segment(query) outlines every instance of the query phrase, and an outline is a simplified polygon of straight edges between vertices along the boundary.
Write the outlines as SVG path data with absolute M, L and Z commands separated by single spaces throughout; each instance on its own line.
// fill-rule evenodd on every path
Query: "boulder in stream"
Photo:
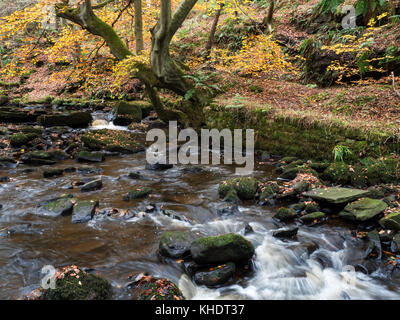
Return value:
M 204 237 L 196 240 L 192 243 L 190 251 L 194 261 L 199 264 L 214 264 L 232 262 L 244 262 L 250 259 L 254 255 L 255 249 L 251 242 L 240 235 L 236 234 L 224 234 L 226 235 Z
M 183 231 L 167 231 L 162 234 L 160 238 L 159 245 L 159 252 L 161 255 L 175 259 L 182 258 L 190 254 L 190 250 L 192 242 L 197 238 L 191 232 Z
M 23 163 L 33 165 L 51 165 L 56 163 L 53 159 L 52 161 L 52 157 L 49 153 L 42 151 L 33 151 L 22 155 L 21 159 Z
M 77 161 L 95 162 L 103 162 L 105 158 L 103 153 L 101 152 L 96 152 L 80 151 L 77 158 L 79 160 Z
M 223 264 L 203 270 L 197 271 L 194 275 L 194 280 L 196 284 L 200 285 L 204 285 L 210 287 L 216 286 L 224 284 L 232 278 L 236 270 L 236 266 L 232 261 L 227 263 Z
M 242 200 L 249 200 L 254 199 L 258 189 L 258 182 L 255 178 L 249 177 L 243 177 L 241 178 L 233 178 L 222 182 L 219 186 L 218 192 L 221 197 L 226 197 L 232 190 L 236 191 L 238 197 Z
M 278 211 L 274 216 L 274 218 L 284 222 L 292 220 L 297 216 L 297 214 L 295 210 L 291 208 L 287 208 L 283 207 L 278 210 Z
M 64 171 L 62 170 L 64 169 L 47 169 L 43 171 L 43 177 L 45 178 L 49 178 L 53 177 L 62 176 Z
M 102 180 L 101 178 L 99 179 L 93 180 L 86 183 L 81 187 L 81 192 L 89 192 L 101 189 L 103 186 Z
M 77 201 L 73 209 L 72 216 L 72 223 L 84 223 L 89 221 L 92 219 L 99 204 L 99 200 L 81 200 Z
M 50 201 L 41 207 L 39 209 L 37 213 L 40 215 L 49 216 L 54 216 L 52 217 L 69 215 L 72 213 L 75 200 L 73 199 L 72 195 L 66 195 L 62 197 L 57 199 L 55 199 Z
M 142 109 L 138 103 L 130 103 L 123 101 L 119 101 L 114 108 L 113 113 L 115 114 L 115 118 L 113 122 L 116 125 L 127 126 L 133 122 L 140 122 L 142 119 Z
M 152 189 L 148 187 L 137 187 L 137 188 L 132 190 L 126 195 L 123 198 L 124 201 L 128 201 L 130 200 L 144 198 L 151 194 L 152 193 Z
M 44 290 L 41 299 L 46 300 L 106 300 L 111 298 L 112 292 L 112 288 L 110 282 L 103 278 L 85 271 L 73 265 L 65 267 L 57 271 L 55 275 L 55 288 L 51 290 L 51 288 Z
M 364 190 L 347 188 L 335 187 L 331 188 L 323 188 L 315 189 L 311 191 L 304 193 L 303 192 L 303 196 L 312 198 L 317 201 L 325 202 L 333 204 L 345 204 L 363 197 L 368 196 L 369 192 Z
M 326 217 L 325 213 L 317 211 L 317 212 L 310 213 L 302 216 L 300 219 L 301 220 L 305 223 L 311 223 L 320 221 Z

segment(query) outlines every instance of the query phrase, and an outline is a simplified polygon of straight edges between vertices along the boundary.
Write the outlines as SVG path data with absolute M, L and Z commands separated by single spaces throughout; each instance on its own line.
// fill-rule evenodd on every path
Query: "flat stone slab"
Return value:
M 315 200 L 319 201 L 323 201 L 334 204 L 342 204 L 351 202 L 359 198 L 368 196 L 369 192 L 364 190 L 347 188 L 335 187 L 331 188 L 325 188 L 315 189 L 311 191 L 303 193 L 303 196 L 309 197 Z
M 351 203 L 347 205 L 343 211 L 339 213 L 339 216 L 345 219 L 356 221 L 366 221 L 375 217 L 381 213 L 387 208 L 387 204 L 381 200 L 377 200 L 368 198 L 363 198 L 359 200 Z

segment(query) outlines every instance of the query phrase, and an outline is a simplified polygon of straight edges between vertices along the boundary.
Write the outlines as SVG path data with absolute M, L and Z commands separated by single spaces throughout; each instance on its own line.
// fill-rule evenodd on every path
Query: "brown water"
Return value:
M 166 277 L 179 284 L 187 299 L 214 299 L 223 298 L 246 299 L 357 299 L 400 298 L 399 280 L 388 280 L 380 270 L 369 276 L 357 272 L 350 284 L 342 271 L 344 266 L 362 257 L 366 245 L 362 240 L 352 238 L 348 228 L 337 223 L 330 223 L 314 227 L 301 226 L 298 235 L 298 240 L 286 242 L 273 238 L 271 233 L 281 227 L 272 217 L 276 208 L 261 207 L 251 202 L 242 204 L 239 213 L 226 216 L 219 215 L 216 210 L 226 205 L 218 197 L 218 183 L 234 174 L 234 166 L 201 166 L 204 170 L 199 173 L 188 173 L 184 171 L 185 166 L 178 166 L 163 172 L 145 170 L 145 153 L 126 156 L 108 157 L 104 163 L 91 165 L 102 168 L 103 189 L 88 193 L 81 193 L 79 189 L 69 190 L 65 188 L 72 182 L 99 175 L 84 176 L 78 173 L 66 173 L 60 178 L 42 179 L 42 166 L 31 173 L 23 173 L 24 165 L 16 169 L 0 171 L 0 176 L 6 175 L 13 178 L 12 182 L 0 184 L 0 203 L 4 206 L 0 213 L 0 229 L 29 222 L 31 226 L 26 232 L 0 238 L 0 299 L 14 299 L 40 286 L 41 268 L 46 265 L 62 266 L 72 264 L 93 269 L 113 283 L 114 299 L 131 299 L 131 293 L 124 289 L 129 274 L 146 271 L 156 276 Z M 257 247 L 253 273 L 237 282 L 221 288 L 211 289 L 194 285 L 176 263 L 166 264 L 159 261 L 157 254 L 159 236 L 164 230 L 189 229 L 209 236 L 231 232 L 242 233 L 248 222 L 255 231 L 246 237 Z M 158 213 L 148 213 L 142 217 L 127 218 L 98 215 L 87 224 L 71 224 L 71 217 L 50 218 L 36 215 L 37 205 L 64 193 L 71 193 L 78 199 L 100 199 L 100 209 L 111 208 L 128 209 L 134 212 L 141 212 L 151 202 L 185 215 L 189 222 L 175 220 Z M 121 199 L 128 191 L 139 185 L 153 188 L 153 196 L 143 200 L 126 202 Z M 265 181 L 275 178 L 272 164 L 257 165 L 254 176 L 260 180 Z M 147 180 L 134 180 L 125 176 L 132 171 L 140 171 Z M 64 161 L 55 166 L 62 168 L 82 165 L 71 161 Z M 310 242 L 318 245 L 319 249 L 309 256 L 306 249 Z

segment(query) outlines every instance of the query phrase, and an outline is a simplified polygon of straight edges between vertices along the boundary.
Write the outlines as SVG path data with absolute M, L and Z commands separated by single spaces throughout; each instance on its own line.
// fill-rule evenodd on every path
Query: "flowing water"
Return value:
M 296 241 L 283 241 L 273 237 L 272 233 L 283 226 L 271 218 L 278 208 L 258 206 L 252 202 L 242 203 L 238 212 L 228 215 L 221 215 L 217 210 L 227 205 L 219 199 L 217 189 L 220 182 L 234 175 L 234 166 L 202 166 L 202 172 L 188 172 L 185 166 L 178 166 L 162 172 L 145 170 L 145 153 L 125 156 L 108 157 L 104 163 L 92 165 L 102 169 L 103 189 L 88 193 L 81 193 L 79 189 L 68 190 L 70 182 L 99 176 L 95 175 L 83 176 L 77 172 L 66 173 L 61 177 L 46 179 L 42 178 L 43 167 L 33 167 L 34 171 L 26 170 L 28 166 L 19 166 L 14 169 L 0 171 L 0 176 L 6 175 L 12 178 L 11 182 L 0 184 L 0 203 L 4 206 L 0 212 L 0 229 L 11 226 L 20 226 L 24 231 L 0 239 L 0 299 L 15 299 L 40 286 L 41 268 L 46 265 L 62 266 L 72 264 L 93 269 L 112 282 L 115 299 L 129 299 L 133 296 L 125 288 L 129 274 L 146 271 L 156 276 L 168 278 L 178 284 L 187 299 L 400 299 L 400 282 L 396 277 L 389 279 L 379 270 L 368 276 L 358 271 L 349 278 L 345 266 L 362 258 L 366 245 L 362 240 L 352 237 L 349 228 L 335 221 L 313 227 L 301 226 Z M 191 230 L 204 235 L 215 235 L 233 232 L 244 234 L 244 228 L 248 223 L 255 232 L 245 235 L 256 247 L 253 272 L 223 287 L 213 289 L 195 285 L 183 271 L 179 263 L 161 263 L 157 256 L 158 240 L 161 233 L 167 230 Z M 136 213 L 141 212 L 150 202 L 185 215 L 186 221 L 175 220 L 159 213 L 148 213 L 129 218 L 98 215 L 87 224 L 71 224 L 71 217 L 50 218 L 37 215 L 36 211 L 39 204 L 65 193 L 71 193 L 78 199 L 100 199 L 100 209 L 111 208 L 128 209 Z M 139 185 L 153 188 L 153 195 L 146 199 L 125 202 L 121 199 L 128 191 Z M 276 178 L 273 164 L 258 164 L 253 175 L 262 181 Z M 139 170 L 146 180 L 130 179 L 127 174 Z M 71 161 L 64 161 L 55 166 L 62 168 L 82 165 Z M 97 124 L 110 128 L 105 122 Z M 312 252 L 309 247 L 318 248 Z

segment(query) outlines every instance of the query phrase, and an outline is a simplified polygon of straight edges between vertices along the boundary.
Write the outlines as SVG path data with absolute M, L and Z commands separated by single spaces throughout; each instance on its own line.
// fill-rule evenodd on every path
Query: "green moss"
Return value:
M 127 196 L 124 197 L 124 200 L 130 200 L 135 199 L 144 198 L 151 194 L 152 193 L 152 189 L 148 187 L 141 187 L 130 191 Z
M 73 270 L 65 273 L 62 279 L 56 279 L 56 288 L 46 290 L 42 297 L 43 300 L 105 300 L 111 298 L 111 284 L 106 280 L 98 276 L 91 274 L 79 269 L 79 273 Z
M 31 141 L 37 137 L 37 134 L 30 134 L 16 133 L 10 138 L 10 142 L 11 146 L 16 147 L 21 147 L 28 144 Z
M 369 185 L 375 185 L 381 183 L 394 183 L 400 181 L 400 161 L 396 158 L 389 158 L 387 159 L 379 160 L 372 165 L 367 168 L 366 173 L 368 180 Z
M 341 162 L 336 162 L 338 163 L 333 163 L 324 171 L 323 178 L 335 183 L 345 185 L 343 184 L 348 184 L 350 181 L 350 170 L 349 165 L 346 164 Z
M 254 199 L 256 193 L 258 188 L 258 182 L 256 179 L 249 177 L 245 177 L 241 178 L 236 178 L 230 179 L 221 183 L 218 190 L 220 197 L 225 197 L 231 190 L 235 190 L 239 198 L 243 200 L 249 200 Z
M 147 289 L 143 292 L 139 296 L 138 300 L 183 300 L 185 299 L 182 293 L 178 287 L 172 282 L 166 279 L 159 279 L 149 284 Z
M 295 218 L 297 214 L 295 210 L 291 208 L 287 208 L 283 207 L 278 210 L 274 217 L 275 218 L 281 221 L 287 221 L 291 220 Z

